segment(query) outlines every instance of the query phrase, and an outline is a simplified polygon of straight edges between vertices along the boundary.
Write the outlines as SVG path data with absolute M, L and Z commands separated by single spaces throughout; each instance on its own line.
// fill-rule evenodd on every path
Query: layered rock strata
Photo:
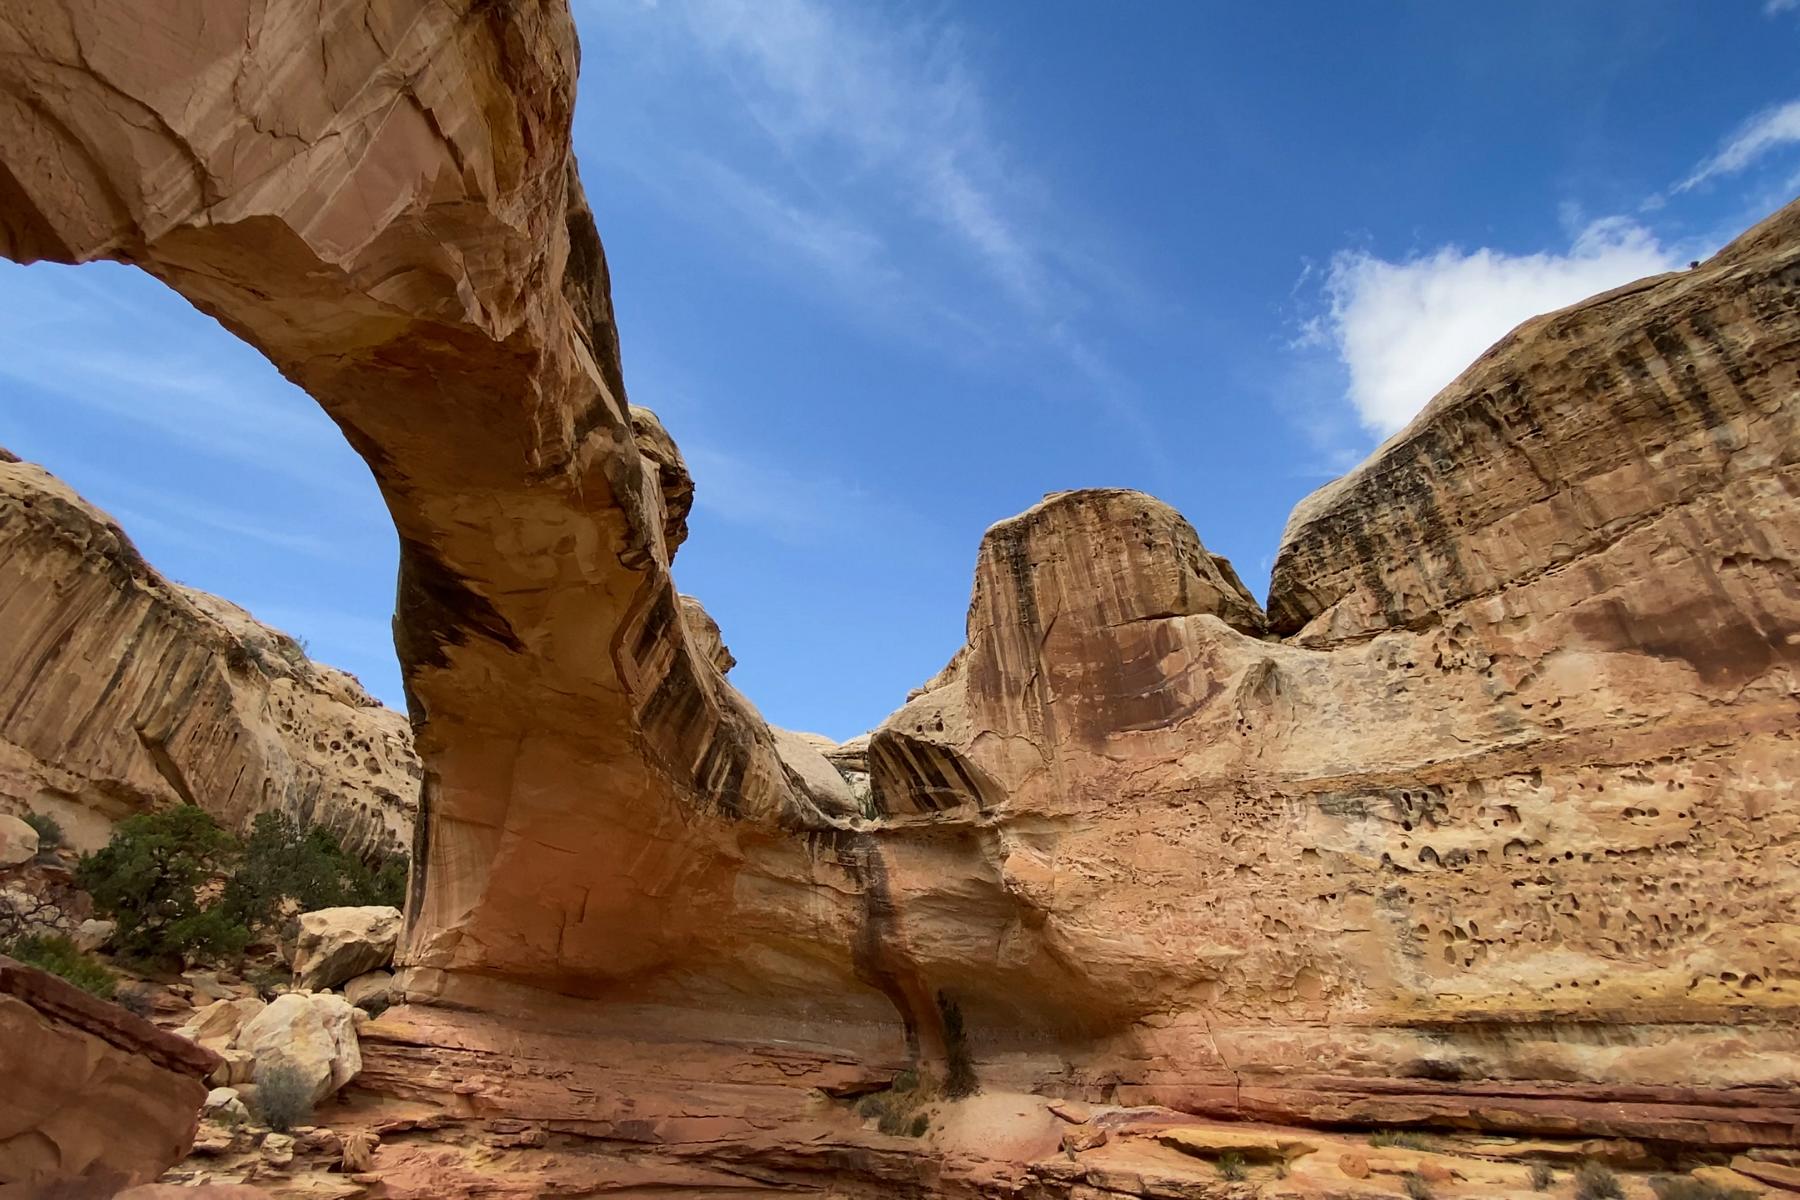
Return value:
M 220 1064 L 215 1054 L 36 969 L 0 956 L 0 1057 L 5 1069 L 5 1085 L 0 1088 L 0 1185 L 17 1184 L 28 1194 L 52 1194 L 51 1185 L 85 1181 L 107 1196 L 122 1186 L 150 1181 L 185 1155 L 193 1142 L 208 1075 Z
M 1696 269 L 1642 282 L 1526 324 L 1483 357 L 1365 465 L 1299 506 L 1278 556 L 1267 624 L 1174 512 L 1142 495 L 1058 494 L 983 540 L 965 651 L 869 740 L 874 792 L 894 831 L 883 838 L 895 942 L 1000 1045 L 1082 1044 L 1076 1073 L 1128 1100 L 1268 1119 L 1602 1129 L 1608 1103 L 1629 1102 L 1631 1132 L 1646 1135 L 1666 1104 L 1668 1138 L 1696 1137 L 1709 1120 L 1742 1142 L 1793 1137 L 1792 1086 L 1800 1071 L 1795 955 L 1800 701 L 1800 206 L 1789 207 Z
M 41 468 L 0 452 L 0 761 L 0 809 L 53 815 L 80 850 L 105 844 L 111 824 L 134 813 L 181 803 L 197 803 L 231 827 L 244 827 L 258 812 L 277 811 L 334 829 L 351 849 L 367 854 L 408 847 L 420 773 L 404 718 L 374 701 L 351 676 L 310 660 L 294 639 L 261 624 L 230 603 L 172 582 L 148 565 L 116 522 Z
M 1019 1168 L 1067 1159 L 1039 1127 L 951 1172 L 953 1127 L 917 1139 L 870 1132 L 847 1103 L 913 1066 L 946 1081 L 973 1071 L 994 1103 L 1020 1090 L 1234 1117 L 1635 1137 L 1719 1149 L 1794 1145 L 1800 1044 L 1794 1019 L 1796 589 L 1800 207 L 1789 208 L 1693 272 L 1651 280 L 1529 324 L 1490 353 L 1360 471 L 1302 505 L 1280 552 L 1268 616 L 1174 510 L 1133 492 L 1064 493 L 990 531 L 981 546 L 966 649 L 842 765 L 867 770 L 867 800 L 815 773 L 819 746 L 773 732 L 726 681 L 723 642 L 685 610 L 669 575 L 693 488 L 665 430 L 626 401 L 603 253 L 568 150 L 576 47 L 561 3 L 220 4 L 191 15 L 72 0 L 24 0 L 0 18 L 0 253 L 70 262 L 108 256 L 142 265 L 261 349 L 330 413 L 373 469 L 401 537 L 398 639 L 425 776 L 403 960 L 408 1004 L 370 1027 L 363 1087 L 421 1122 L 485 1123 L 510 1149 L 600 1156 L 609 1187 L 693 1194 L 828 1187 L 842 1194 L 1191 1195 L 1118 1166 Z

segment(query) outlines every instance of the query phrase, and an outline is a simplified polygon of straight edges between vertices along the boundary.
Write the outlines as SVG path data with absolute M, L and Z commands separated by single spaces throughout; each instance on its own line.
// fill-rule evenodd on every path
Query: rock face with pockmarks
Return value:
M 461 1152 L 383 1146 L 374 1163 L 392 1196 L 647 1190 L 701 1196 L 743 1186 L 852 1195 L 1208 1195 L 1193 1153 L 1216 1133 L 1147 1134 L 1209 1115 L 1327 1126 L 1405 1125 L 1748 1151 L 1800 1143 L 1795 951 L 1800 505 L 1800 206 L 1788 208 L 1696 270 L 1640 283 L 1522 326 L 1351 476 L 1300 505 L 1282 546 L 1266 611 L 1177 512 L 1131 491 L 1058 492 L 982 539 L 965 648 L 865 743 L 836 748 L 772 730 L 726 680 L 725 642 L 669 575 L 696 486 L 661 423 L 628 403 L 603 250 L 569 153 L 577 49 L 563 3 L 222 1 L 191 13 L 78 0 L 22 0 L 0 19 L 0 254 L 72 262 L 112 256 L 151 271 L 260 349 L 325 408 L 374 470 L 401 538 L 397 637 L 424 776 L 397 1007 L 367 1028 L 355 1091 L 434 1107 Z M 1083 1099 L 1112 1122 L 1065 1139 L 1030 1092 Z M 914 1094 L 907 1068 L 988 1091 L 941 1110 Z M 1334 1160 L 1398 1177 L 1414 1167 L 1345 1153 Z
M 869 740 L 868 764 L 882 809 L 919 836 L 884 838 L 897 937 L 932 980 L 953 979 L 974 1026 L 1016 1031 L 1022 1049 L 1045 1021 L 1077 1025 L 1094 1069 L 1127 1096 L 1276 1119 L 1416 1112 L 1422 1098 L 1500 1089 L 1524 1110 L 1628 1084 L 1649 1089 L 1786 1087 L 1800 1075 L 1793 905 L 1800 879 L 1792 832 L 1800 827 L 1800 585 L 1800 206 L 1791 206 L 1696 269 L 1643 282 L 1527 323 L 1488 353 L 1360 468 L 1299 506 L 1280 551 L 1267 621 L 1177 514 L 1144 495 L 1065 492 L 988 531 L 978 559 L 967 647 Z M 970 965 L 979 944 L 999 946 L 997 961 Z
M 258 812 L 277 811 L 334 829 L 350 849 L 366 855 L 407 849 L 421 773 L 404 718 L 373 700 L 352 677 L 310 660 L 301 645 L 226 601 L 169 581 L 148 565 L 116 522 L 41 468 L 6 453 L 0 462 L 0 809 L 56 817 L 76 847 L 86 850 L 105 844 L 112 824 L 128 815 L 181 803 L 197 803 L 232 828 L 244 828 Z

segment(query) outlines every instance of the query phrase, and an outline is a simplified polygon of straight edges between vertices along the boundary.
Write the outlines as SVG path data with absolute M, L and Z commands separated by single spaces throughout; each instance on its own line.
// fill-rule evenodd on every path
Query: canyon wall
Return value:
M 259 811 L 279 811 L 330 827 L 354 850 L 367 854 L 408 848 L 420 774 L 404 717 L 377 704 L 349 675 L 311 661 L 296 642 L 224 601 L 167 580 L 147 564 L 118 525 L 44 470 L 0 450 L 0 747 L 0 812 L 51 814 L 77 849 L 103 846 L 113 823 L 132 814 L 185 802 L 201 805 L 229 827 L 244 828 Z
M 1446 1082 L 1532 1079 L 1584 1084 L 1782 1086 L 1800 1077 L 1797 832 L 1800 828 L 1800 583 L 1800 204 L 1784 211 L 1696 269 L 1645 281 L 1527 323 L 1484 356 L 1362 467 L 1299 505 L 1277 557 L 1268 619 L 1172 509 L 1133 492 L 1062 493 L 987 532 L 978 561 L 967 648 L 869 741 L 874 794 L 885 813 L 896 936 L 925 975 L 954 983 L 977 1027 L 1026 1045 L 1046 1023 L 1092 1039 L 1100 1072 L 1141 1094 L 1225 1107 L 1241 1082 L 1334 1074 Z M 1331 1108 L 1342 1098 L 1300 1095 L 1289 1102 Z
M 1282 543 L 1267 613 L 1169 507 L 1129 491 L 1057 493 L 982 539 L 965 650 L 845 761 L 867 768 L 868 804 L 832 785 L 815 744 L 772 731 L 724 678 L 730 654 L 669 578 L 694 487 L 667 432 L 626 397 L 603 252 L 569 152 L 576 44 L 560 2 L 218 3 L 172 11 L 28 0 L 0 15 L 0 252 L 19 260 L 116 258 L 148 269 L 255 346 L 321 403 L 373 469 L 401 538 L 397 638 L 424 775 L 408 921 L 406 1004 L 369 1028 L 365 1088 L 514 1136 L 528 1125 L 624 1188 L 781 1190 L 827 1176 L 842 1195 L 1020 1193 L 1022 1176 L 945 1178 L 946 1147 L 866 1132 L 841 1103 L 915 1065 L 944 1078 L 971 1065 L 987 1089 L 1331 1125 L 1403 1124 L 1634 1137 L 1716 1148 L 1799 1142 L 1795 854 L 1800 410 L 1800 205 L 1786 209 L 1697 269 L 1640 283 L 1526 324 L 1477 363 L 1362 468 L 1301 504 Z M 1084 1194 L 1040 1173 L 1036 1195 Z

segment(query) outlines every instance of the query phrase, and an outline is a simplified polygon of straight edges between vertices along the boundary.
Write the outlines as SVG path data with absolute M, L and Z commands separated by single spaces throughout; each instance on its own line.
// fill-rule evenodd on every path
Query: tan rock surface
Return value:
M 257 996 L 215 1001 L 195 1011 L 177 1031 L 183 1037 L 217 1050 L 230 1046 L 242 1027 L 268 1006 Z
M 969 1058 L 997 1110 L 1028 1090 L 1275 1122 L 1481 1130 L 1739 1148 L 1800 1142 L 1795 970 L 1797 642 L 1800 206 L 1786 210 L 1706 264 L 1530 323 L 1488 355 L 1361 470 L 1300 506 L 1278 559 L 1269 619 L 1173 509 L 1130 491 L 1059 492 L 982 540 L 965 650 L 860 747 L 824 760 L 869 773 L 873 820 L 821 803 L 723 673 L 723 641 L 689 615 L 668 574 L 694 486 L 661 425 L 626 401 L 603 253 L 568 153 L 576 49 L 566 7 L 551 1 L 219 4 L 159 19 L 97 0 L 20 0 L 0 16 L 0 251 L 15 259 L 116 257 L 144 266 L 258 347 L 328 410 L 377 475 L 402 540 L 398 640 L 426 775 L 403 963 L 408 1004 L 372 1024 L 360 1093 L 404 1108 L 373 1157 L 388 1196 L 619 1191 L 836 1190 L 848 1195 L 1231 1196 L 1206 1164 L 1118 1125 L 1071 1163 L 1049 1110 L 1016 1103 L 1047 1158 L 871 1132 L 848 1105 L 914 1064 L 937 1076 Z M 1363 1195 L 1335 1165 L 1348 1148 L 1322 1140 L 1269 1195 Z M 1490 1161 L 1464 1171 L 1469 1195 L 1513 1196 L 1522 1167 Z M 459 1143 L 407 1143 L 460 1122 Z
M 357 906 L 318 910 L 301 914 L 292 967 L 296 987 L 307 991 L 334 988 L 359 975 L 388 965 L 392 959 L 403 927 L 400 911 L 388 906 Z
M 341 997 L 330 994 L 289 993 L 278 997 L 246 1022 L 235 1038 L 235 1047 L 249 1052 L 255 1060 L 254 1077 L 258 1079 L 270 1068 L 287 1067 L 297 1071 L 311 1091 L 314 1104 L 327 1099 L 355 1078 L 363 1065 L 356 1028 L 357 1010 Z
M 36 857 L 39 847 L 39 835 L 34 828 L 18 817 L 0 813 L 0 870 L 31 862 Z
M 59 1181 L 86 1180 L 110 1189 L 151 1180 L 186 1154 L 194 1138 L 200 1107 L 208 1092 L 204 1080 L 217 1064 L 217 1056 L 38 970 L 0 956 L 0 1148 L 0 1183 L 45 1188 Z
M 880 839 L 895 943 L 933 988 L 953 987 L 973 1028 L 1021 1049 L 1043 1036 L 1080 1042 L 1121 1099 L 1254 1117 L 1646 1135 L 1665 1117 L 1681 1137 L 1782 1138 L 1800 1065 L 1789 900 L 1799 880 L 1795 852 L 1800 595 L 1791 584 L 1800 549 L 1800 402 L 1791 383 L 1799 353 L 1800 206 L 1787 209 L 1701 267 L 1527 323 L 1356 474 L 1300 508 L 1276 572 L 1275 611 L 1320 613 L 1285 642 L 1261 637 L 1241 598 L 1210 576 L 1186 522 L 1150 498 L 1115 492 L 1060 494 L 990 532 L 980 552 L 966 649 L 870 739 L 875 796 L 892 818 Z M 1362 558 L 1350 522 L 1390 522 L 1366 553 L 1391 547 L 1396 619 L 1383 625 L 1367 615 L 1384 562 Z M 1490 524 L 1530 510 L 1531 534 L 1494 532 L 1514 558 L 1461 541 L 1478 522 L 1457 504 L 1478 504 Z M 1493 568 L 1468 590 L 1449 586 L 1457 553 Z M 1506 488 L 1549 488 L 1538 507 Z
M 230 827 L 242 827 L 261 811 L 277 810 L 334 828 L 354 850 L 406 848 L 420 775 L 403 717 L 377 704 L 349 675 L 310 661 L 296 642 L 225 601 L 167 581 L 145 562 L 117 524 L 38 466 L 0 456 L 0 672 L 0 810 L 44 812 L 57 818 L 77 849 L 103 846 L 113 822 L 133 813 L 184 802 L 198 803 Z

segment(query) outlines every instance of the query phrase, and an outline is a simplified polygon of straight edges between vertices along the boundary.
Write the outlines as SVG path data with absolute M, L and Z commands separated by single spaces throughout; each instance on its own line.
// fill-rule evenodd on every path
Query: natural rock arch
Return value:
M 689 640 L 669 574 L 692 490 L 678 452 L 651 415 L 626 403 L 603 252 L 569 152 L 577 47 L 566 3 L 259 4 L 244 1 L 126 9 L 107 4 L 25 3 L 0 19 L 0 253 L 20 261 L 116 259 L 148 270 L 258 349 L 320 403 L 372 468 L 401 539 L 396 638 L 426 777 L 412 909 L 412 959 L 418 967 L 503 975 L 571 990 L 598 990 L 724 948 L 715 913 L 728 910 L 743 838 L 829 824 L 781 765 L 765 726 Z M 522 865 L 535 853 L 580 856 L 593 887 Z
M 1788 208 L 1695 271 L 1645 281 L 1529 323 L 1489 352 L 1366 465 L 1301 505 L 1283 542 L 1267 619 L 1176 513 L 1135 493 L 1064 493 L 989 532 L 979 561 L 967 648 L 872 737 L 867 756 L 888 819 L 861 823 L 806 785 L 685 623 L 668 574 L 691 486 L 668 437 L 625 397 L 602 252 L 568 153 L 576 43 L 561 2 L 213 3 L 172 8 L 26 0 L 0 16 L 0 254 L 74 262 L 108 256 L 143 266 L 255 345 L 322 404 L 373 468 L 402 540 L 397 639 L 428 776 L 410 928 L 411 997 L 593 1025 L 594 999 L 625 1029 L 634 1004 L 687 1010 L 659 1026 L 695 1071 L 743 1067 L 718 1045 L 779 1029 L 817 1039 L 749 1052 L 757 1087 L 851 1091 L 903 1056 L 899 1025 L 936 1058 L 940 992 L 961 1004 L 986 1069 L 1013 1082 L 1241 1115 L 1599 1131 L 1736 1145 L 1794 1140 L 1796 956 L 1783 910 L 1794 878 L 1800 496 L 1800 208 Z M 604 1105 L 456 1041 L 454 1070 L 515 1071 L 485 1102 L 598 1123 Z M 430 1043 L 442 1014 L 395 1018 L 408 1045 Z

